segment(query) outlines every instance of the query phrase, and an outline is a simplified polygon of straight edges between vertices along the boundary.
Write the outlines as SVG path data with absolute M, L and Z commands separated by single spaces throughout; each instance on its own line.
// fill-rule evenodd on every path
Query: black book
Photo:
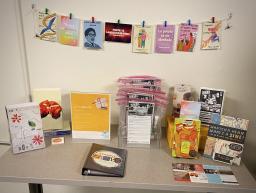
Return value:
M 110 147 L 93 143 L 84 165 L 82 169 L 82 175 L 102 176 L 119 177 L 123 177 L 124 175 L 125 166 L 127 153 L 127 150 L 118 148 Z

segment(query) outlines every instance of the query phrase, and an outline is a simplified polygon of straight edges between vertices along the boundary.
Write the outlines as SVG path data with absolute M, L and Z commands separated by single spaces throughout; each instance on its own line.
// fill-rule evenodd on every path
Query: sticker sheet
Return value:
M 36 15 L 36 19 L 35 34 L 36 32 L 35 37 L 40 39 L 43 40 L 55 42 L 57 41 L 57 14 L 55 13 L 49 13 L 51 12 L 46 13 L 45 11 L 38 11 Z
M 80 20 L 75 18 L 70 19 L 70 17 L 66 16 L 61 16 L 59 17 L 58 34 L 58 42 L 65 45 L 78 46 L 79 44 L 79 40 L 80 24 Z
M 83 33 L 84 37 L 84 46 L 85 48 L 94 49 L 102 49 L 103 47 L 103 35 L 102 22 L 99 21 L 95 22 L 88 21 L 84 21 L 84 29 Z
M 177 46 L 177 51 L 192 52 L 193 52 L 196 41 L 197 34 L 198 30 L 198 25 L 192 24 L 188 24 L 183 23 L 179 25 L 178 39 Z
M 153 26 L 146 26 L 142 27 L 141 25 L 135 25 L 133 29 L 133 49 L 132 47 L 133 52 L 140 53 L 151 53 L 152 46 L 153 30 Z

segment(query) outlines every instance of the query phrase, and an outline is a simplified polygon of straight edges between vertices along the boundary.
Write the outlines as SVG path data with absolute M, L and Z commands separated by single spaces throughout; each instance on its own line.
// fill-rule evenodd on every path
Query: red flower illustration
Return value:
M 16 123 L 20 123 L 21 119 L 21 116 L 17 114 L 13 114 L 13 116 L 11 118 L 13 123 L 18 122 Z
M 39 135 L 35 135 L 32 140 L 34 144 L 38 144 L 39 146 L 43 141 L 43 137 Z

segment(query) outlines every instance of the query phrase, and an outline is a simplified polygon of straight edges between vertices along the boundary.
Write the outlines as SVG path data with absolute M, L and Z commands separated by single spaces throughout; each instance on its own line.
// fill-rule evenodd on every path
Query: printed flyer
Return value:
M 190 24 L 181 23 L 183 24 L 180 24 L 179 29 L 178 36 L 177 51 L 192 52 L 193 52 L 194 47 L 196 42 L 197 33 L 198 29 L 198 25 L 192 24 L 188 25 Z
M 36 21 L 35 32 L 36 33 L 35 37 L 41 39 L 39 40 L 43 40 L 55 42 L 57 41 L 57 31 L 56 33 L 57 27 L 57 17 L 56 13 L 49 13 L 51 12 L 46 13 L 45 11 L 38 11 L 36 17 L 37 23 Z
M 105 41 L 118 42 L 127 43 L 131 43 L 131 38 L 132 26 L 131 24 L 127 24 L 113 23 L 106 22 L 105 25 Z
M 220 49 L 221 47 L 221 28 L 222 22 L 220 21 L 218 21 L 214 23 L 212 22 L 204 22 L 202 25 L 202 32 L 201 49 L 204 50 L 213 50 Z
M 72 138 L 85 139 L 101 139 L 110 140 L 110 94 L 98 93 L 88 93 L 72 92 L 70 97 L 71 103 L 71 109 L 72 131 Z
M 156 31 L 155 48 L 155 53 L 172 53 L 173 51 L 174 36 L 175 32 L 175 25 L 165 25 L 167 26 L 161 25 L 157 25 L 156 27 Z
M 152 45 L 153 27 L 154 26 L 146 26 L 142 27 L 141 25 L 135 25 L 133 29 L 133 49 L 132 47 L 133 52 L 138 53 L 151 53 Z
M 102 22 L 99 21 L 95 22 L 88 21 L 84 21 L 84 46 L 85 48 L 94 49 L 102 49 L 103 47 L 103 35 Z
M 60 16 L 59 20 L 58 31 L 58 42 L 65 45 L 76 46 L 80 45 L 79 44 L 80 20 L 75 18 L 70 19 L 68 16 Z

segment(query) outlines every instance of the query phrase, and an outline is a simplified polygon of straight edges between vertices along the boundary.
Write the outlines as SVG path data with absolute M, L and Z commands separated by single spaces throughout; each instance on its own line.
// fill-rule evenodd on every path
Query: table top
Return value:
M 202 157 L 196 160 L 189 159 L 178 159 L 172 158 L 166 144 L 166 141 L 162 142 L 161 148 L 127 148 L 128 152 L 125 175 L 123 178 L 113 177 L 81 176 L 81 170 L 90 148 L 92 144 L 88 143 L 74 142 L 70 136 L 65 136 L 65 144 L 57 145 L 47 145 L 46 148 L 19 154 L 13 154 L 10 148 L 0 159 L 0 181 L 44 184 L 71 185 L 97 187 L 127 188 L 132 189 L 168 190 L 173 191 L 212 192 L 238 193 L 256 192 L 256 182 L 242 162 L 240 166 L 233 166 L 231 167 L 238 181 L 239 185 L 207 184 L 199 183 L 177 182 L 174 179 L 172 169 L 172 163 L 193 163 L 219 165 L 225 165 Z M 116 140 L 112 140 L 109 146 L 117 146 Z

